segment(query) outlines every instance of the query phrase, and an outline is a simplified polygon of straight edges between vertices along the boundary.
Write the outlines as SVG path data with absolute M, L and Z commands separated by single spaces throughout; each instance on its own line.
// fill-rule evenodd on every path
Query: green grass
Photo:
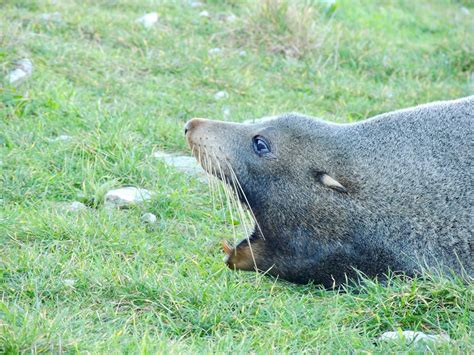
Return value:
M 470 1 L 359 1 L 339 0 L 329 9 L 317 1 L 207 1 L 204 8 L 194 9 L 185 0 L 55 1 L 8 0 L 0 2 L 0 78 L 12 69 L 14 60 L 27 57 L 35 63 L 32 77 L 18 88 L 0 83 L 0 353 L 53 351 L 210 352 L 421 352 L 426 351 L 468 353 L 474 350 L 474 284 L 428 274 L 413 280 L 392 278 L 386 286 L 369 281 L 349 292 L 324 291 L 314 285 L 298 286 L 251 273 L 230 272 L 223 265 L 219 242 L 233 233 L 224 211 L 214 209 L 207 187 L 149 157 L 154 149 L 186 152 L 182 128 L 187 119 L 197 116 L 224 120 L 224 109 L 231 112 L 227 118 L 236 122 L 291 110 L 340 122 L 359 120 L 375 114 L 440 99 L 458 98 L 472 93 L 471 75 L 474 70 L 474 8 Z M 101 201 L 106 189 L 123 185 L 141 186 L 157 192 L 150 202 L 129 210 L 107 211 Z M 425 347 L 401 342 L 379 343 L 376 339 L 384 331 L 400 329 L 449 334 L 453 342 Z M 159 23 L 148 31 L 134 21 L 151 10 L 160 13 Z M 58 203 L 76 200 L 84 202 L 91 208 L 77 215 L 63 211 Z M 60 11 L 63 21 L 58 23 L 41 21 L 40 13 Z M 145 226 L 139 219 L 145 211 L 158 215 L 156 227 Z M 51 139 L 64 133 L 74 137 L 70 142 L 56 142 Z M 230 97 L 216 102 L 214 93 L 226 90 Z M 205 8 L 212 15 L 208 19 L 197 15 Z M 207 52 L 216 46 L 223 50 L 215 56 Z M 238 18 L 234 22 L 225 20 L 232 13 Z

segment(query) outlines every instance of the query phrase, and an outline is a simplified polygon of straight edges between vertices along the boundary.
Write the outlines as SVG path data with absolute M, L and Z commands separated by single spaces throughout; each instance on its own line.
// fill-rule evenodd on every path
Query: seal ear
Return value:
M 318 181 L 323 185 L 336 191 L 343 193 L 347 193 L 347 189 L 335 179 L 326 173 L 325 172 L 317 171 L 313 171 L 313 174 L 317 180 Z

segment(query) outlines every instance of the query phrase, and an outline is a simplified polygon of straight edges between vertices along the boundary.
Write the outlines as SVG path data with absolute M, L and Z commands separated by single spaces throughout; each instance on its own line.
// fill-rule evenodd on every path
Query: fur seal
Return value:
M 356 278 L 359 271 L 369 277 L 382 276 L 389 271 L 413 275 L 425 266 L 473 277 L 474 263 L 474 95 L 457 100 L 437 102 L 383 114 L 356 123 L 336 124 L 292 113 L 252 124 L 242 124 L 191 118 L 185 126 L 186 140 L 205 170 L 232 186 L 241 201 L 252 211 L 257 223 L 253 232 L 234 247 L 224 243 L 228 266 L 233 269 L 262 271 L 295 283 L 312 282 L 332 287 Z M 218 165 L 222 174 L 211 168 Z

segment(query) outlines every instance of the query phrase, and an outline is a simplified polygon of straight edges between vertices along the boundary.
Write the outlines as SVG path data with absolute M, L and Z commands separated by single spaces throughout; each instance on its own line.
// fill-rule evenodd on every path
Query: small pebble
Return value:
M 76 281 L 77 280 L 71 279 L 64 279 L 63 282 L 66 286 L 73 287 L 75 285 Z
M 6 80 L 11 84 L 17 84 L 22 82 L 30 76 L 31 76 L 33 69 L 33 65 L 30 59 L 25 58 L 16 62 L 16 66 L 14 70 L 12 70 L 8 75 L 7 73 Z
M 190 5 L 192 8 L 196 8 L 201 7 L 204 5 L 202 2 L 196 1 L 194 1 L 190 3 Z
M 151 213 L 144 213 L 141 218 L 142 222 L 150 224 L 155 224 L 157 220 L 157 216 Z
M 247 52 L 245 50 L 241 50 L 239 53 L 239 56 L 243 57 L 247 55 Z
M 152 27 L 158 20 L 159 15 L 155 12 L 150 13 L 146 14 L 145 15 L 137 19 L 136 22 L 141 23 L 144 27 L 148 29 Z
M 231 23 L 236 21 L 237 19 L 237 18 L 234 14 L 230 14 L 232 15 L 228 15 L 226 18 L 226 21 L 228 22 L 232 22 Z
M 106 207 L 117 207 L 119 208 L 126 207 L 149 200 L 153 195 L 153 193 L 145 189 L 138 188 L 134 187 L 125 187 L 123 188 L 115 189 L 107 192 L 105 196 L 105 203 Z
M 429 341 L 431 342 L 435 341 L 436 342 L 440 341 L 445 342 L 449 342 L 450 338 L 447 334 L 431 335 L 416 331 L 411 331 L 407 330 L 402 332 L 392 331 L 383 333 L 378 339 L 382 341 L 397 340 L 403 339 L 409 342 Z
M 337 0 L 321 0 L 321 3 L 327 7 L 328 7 L 332 6 L 336 4 Z
M 227 120 L 230 116 L 231 112 L 229 108 L 225 107 L 225 109 L 224 107 L 222 111 L 223 113 L 224 119 L 226 119 Z
M 205 10 L 204 10 L 200 12 L 199 15 L 200 17 L 204 17 L 209 18 L 210 16 L 209 12 Z
M 212 55 L 213 54 L 217 54 L 221 52 L 221 48 L 212 48 L 208 50 L 208 53 Z
M 87 209 L 87 206 L 84 204 L 78 201 L 74 201 L 69 204 L 64 205 L 64 209 L 69 212 L 79 212 Z
M 39 19 L 43 21 L 50 22 L 60 22 L 62 21 L 62 17 L 60 13 L 59 12 L 55 12 L 53 13 L 44 13 L 39 16 Z
M 190 156 L 182 156 L 168 153 L 160 151 L 152 152 L 152 157 L 162 160 L 166 164 L 186 174 L 195 176 L 201 181 L 207 182 L 206 174 L 202 167 L 200 166 L 195 158 Z
M 228 93 L 225 91 L 219 91 L 215 93 L 214 97 L 216 100 L 220 100 L 221 99 L 226 98 L 228 97 Z
M 72 137 L 68 135 L 60 135 L 54 138 L 53 138 L 49 140 L 53 142 L 62 141 L 68 141 L 72 139 Z
M 470 15 L 470 10 L 467 8 L 463 6 L 461 7 L 461 11 L 464 15 L 468 15 L 466 16 Z

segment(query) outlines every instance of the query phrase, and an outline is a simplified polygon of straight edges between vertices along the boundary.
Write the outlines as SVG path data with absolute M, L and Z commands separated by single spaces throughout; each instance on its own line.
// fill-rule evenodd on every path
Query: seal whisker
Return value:
M 257 271 L 258 269 L 253 250 L 250 240 L 250 231 L 248 228 L 241 202 L 238 199 L 235 195 L 236 194 L 232 194 L 234 198 L 234 202 L 237 206 L 237 209 L 239 213 L 240 217 L 242 221 L 242 224 L 246 234 L 246 238 L 248 243 L 250 252 L 254 266 L 255 270 Z M 239 191 L 237 190 L 236 181 L 238 184 L 238 180 L 234 172 L 231 175 L 231 180 L 235 191 Z M 229 163 L 225 161 L 231 172 L 233 172 L 233 170 Z
M 234 242 L 237 240 L 235 223 L 234 222 L 234 215 L 232 211 L 233 207 L 232 206 L 231 199 L 231 195 L 227 188 L 225 184 L 220 184 L 223 188 L 224 192 L 226 198 L 227 206 L 230 216 L 232 222 L 232 226 Z M 223 182 L 225 178 L 225 177 L 222 169 L 220 165 L 218 160 L 216 158 L 216 166 L 221 178 Z
M 214 211 L 215 210 L 217 210 L 217 204 L 216 200 L 218 199 L 216 191 L 216 188 L 214 183 L 213 172 L 212 160 L 208 158 L 209 154 L 205 148 L 203 148 L 203 155 L 205 155 L 206 159 L 204 159 L 207 181 L 208 187 L 211 194 L 211 197 Z M 208 172 L 211 171 L 211 173 Z
M 248 243 L 251 256 L 255 270 L 257 271 L 257 266 L 254 253 L 249 239 L 250 233 L 247 227 L 247 225 L 241 204 L 235 195 L 230 189 L 230 187 L 225 183 L 220 184 L 224 190 L 226 197 L 228 206 L 232 221 L 234 241 L 234 245 L 237 244 L 236 231 L 236 226 L 234 222 L 234 217 L 231 209 L 235 209 L 239 215 L 241 220 L 241 224 L 243 225 L 246 236 Z M 214 156 L 219 172 L 222 181 L 226 181 L 224 173 L 218 159 Z M 235 183 L 235 179 L 231 174 L 231 181 L 234 186 L 234 189 L 236 189 Z
M 233 198 L 237 206 L 245 228 L 247 232 L 247 229 L 248 225 L 253 226 L 253 222 L 257 223 L 256 222 L 249 214 L 244 211 L 241 201 L 240 201 L 235 193 L 232 193 Z M 238 185 L 239 183 L 237 178 L 231 167 L 227 161 L 226 162 L 226 163 L 231 171 L 232 172 L 231 177 L 232 185 L 235 192 L 237 193 L 241 191 L 242 195 L 244 195 L 243 191 L 242 190 Z
M 256 225 L 261 235 L 261 236 L 265 241 L 265 237 L 261 228 L 251 207 L 247 197 L 236 175 L 234 170 L 231 165 L 231 164 L 226 161 L 230 171 L 235 178 L 236 181 L 239 189 L 247 204 L 250 215 L 251 213 L 251 218 Z

